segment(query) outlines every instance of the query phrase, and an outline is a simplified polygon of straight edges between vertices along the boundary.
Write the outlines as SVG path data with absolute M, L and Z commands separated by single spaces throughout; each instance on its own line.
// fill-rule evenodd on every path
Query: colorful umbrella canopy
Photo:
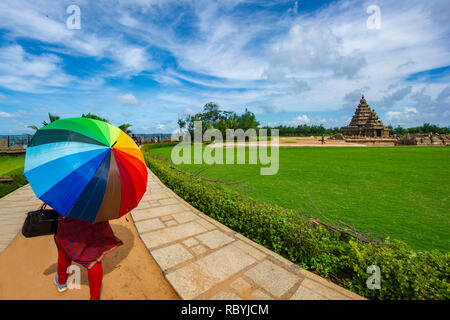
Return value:
M 118 128 L 102 121 L 86 118 L 70 118 L 55 121 L 37 131 L 26 150 L 24 173 L 33 190 L 37 197 L 49 205 L 63 216 L 94 223 L 118 218 L 135 208 L 146 191 L 147 183 L 147 170 L 142 153 L 134 141 L 125 133 Z

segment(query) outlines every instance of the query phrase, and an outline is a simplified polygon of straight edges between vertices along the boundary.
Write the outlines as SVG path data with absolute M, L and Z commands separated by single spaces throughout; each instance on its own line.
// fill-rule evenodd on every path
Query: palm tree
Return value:
M 35 125 L 31 125 L 27 127 L 33 129 L 37 131 L 39 128 Z
M 106 119 L 94 114 L 91 114 L 90 112 L 87 114 L 82 114 L 82 117 L 87 118 L 103 121 L 108 123 L 110 122 Z
M 132 125 L 128 123 L 124 123 L 126 124 L 123 124 L 117 127 L 120 129 L 126 133 L 127 134 L 129 135 L 133 132 L 128 128 L 132 126 Z
M 50 122 L 51 123 L 59 119 L 60 119 L 60 117 L 56 115 L 54 115 L 50 113 L 48 113 L 49 121 L 49 123 L 46 122 L 45 120 L 42 122 L 43 126 L 47 126 Z M 27 127 L 33 129 L 37 131 L 39 129 L 38 127 L 34 125 L 31 125 Z
M 180 129 L 180 133 L 184 127 L 185 129 L 186 123 L 186 121 L 181 118 L 180 117 L 177 121 L 177 123 Z

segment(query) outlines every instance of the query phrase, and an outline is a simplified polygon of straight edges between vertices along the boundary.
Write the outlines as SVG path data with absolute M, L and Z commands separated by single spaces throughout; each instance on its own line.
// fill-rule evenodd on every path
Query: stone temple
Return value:
M 375 111 L 370 108 L 363 96 L 361 97 L 360 103 L 356 109 L 355 113 L 352 118 L 350 124 L 341 128 L 341 134 L 345 137 L 360 138 L 358 137 L 377 138 L 389 138 L 390 132 L 388 127 L 383 125 L 383 123 L 378 118 Z

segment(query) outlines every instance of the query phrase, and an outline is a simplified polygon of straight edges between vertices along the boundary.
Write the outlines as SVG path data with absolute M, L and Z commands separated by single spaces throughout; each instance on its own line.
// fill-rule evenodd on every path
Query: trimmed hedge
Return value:
M 348 289 L 362 296 L 373 299 L 450 299 L 450 292 L 448 281 L 450 273 L 449 266 L 449 255 L 436 250 L 425 252 L 416 252 L 402 242 L 394 240 L 388 241 L 389 246 L 379 246 L 367 243 L 358 242 L 354 239 L 312 223 L 307 217 L 295 211 L 242 196 L 238 193 L 221 187 L 188 174 L 183 174 L 173 168 L 170 163 L 151 155 L 150 151 L 154 145 L 146 145 L 142 150 L 148 166 L 159 178 L 162 182 L 176 193 L 201 211 L 241 234 L 292 261 L 301 267 L 327 278 Z M 366 271 L 369 265 L 378 265 L 381 271 L 381 289 L 372 290 L 367 288 L 366 282 L 370 276 Z

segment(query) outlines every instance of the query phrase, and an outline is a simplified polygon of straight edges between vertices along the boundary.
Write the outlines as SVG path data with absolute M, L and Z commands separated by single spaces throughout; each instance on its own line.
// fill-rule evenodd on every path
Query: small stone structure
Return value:
M 341 133 L 344 137 L 355 138 L 389 138 L 389 127 L 383 125 L 383 124 L 376 114 L 374 110 L 370 108 L 363 96 L 361 97 L 360 103 L 356 109 L 354 114 L 349 125 L 341 128 Z
M 399 145 L 439 145 L 450 146 L 450 135 L 442 135 L 430 133 L 428 134 L 408 134 L 399 138 L 396 144 Z

